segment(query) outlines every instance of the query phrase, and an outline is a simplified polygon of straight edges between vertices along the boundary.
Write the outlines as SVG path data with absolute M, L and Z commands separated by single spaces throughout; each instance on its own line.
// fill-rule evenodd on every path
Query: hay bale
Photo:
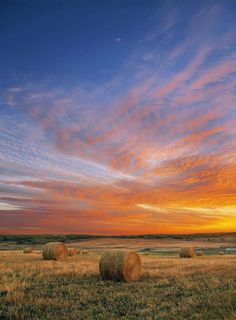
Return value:
M 195 255 L 195 251 L 193 247 L 182 247 L 184 248 L 180 248 L 180 250 L 179 254 L 180 258 L 191 258 L 195 257 L 196 253 Z
M 28 247 L 24 249 L 23 252 L 24 254 L 28 254 L 33 252 L 33 247 Z
M 141 270 L 141 263 L 140 256 L 135 251 L 121 250 L 106 250 L 101 257 L 99 267 L 101 276 L 103 280 L 112 280 L 117 281 L 130 282 L 138 280 L 140 276 Z
M 66 259 L 68 255 L 68 250 L 64 243 L 57 242 L 49 242 L 49 243 L 45 245 L 42 252 L 43 258 L 43 259 L 48 260 L 58 260 L 62 261 Z
M 204 251 L 198 251 L 197 253 L 196 251 L 196 256 L 204 256 L 205 255 Z
M 74 256 L 78 254 L 78 250 L 75 248 L 69 248 L 68 251 L 68 256 Z
M 217 254 L 222 255 L 224 255 L 224 253 L 225 252 L 221 251 Z

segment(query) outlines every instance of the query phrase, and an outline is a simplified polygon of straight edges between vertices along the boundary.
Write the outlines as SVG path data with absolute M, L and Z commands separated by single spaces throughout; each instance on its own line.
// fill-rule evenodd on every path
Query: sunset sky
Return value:
M 195 1 L 108 0 L 104 1 L 86 0 L 33 0 L 2 0 L 0 6 L 0 233 L 85 233 L 108 234 L 182 233 L 236 231 L 236 1 Z

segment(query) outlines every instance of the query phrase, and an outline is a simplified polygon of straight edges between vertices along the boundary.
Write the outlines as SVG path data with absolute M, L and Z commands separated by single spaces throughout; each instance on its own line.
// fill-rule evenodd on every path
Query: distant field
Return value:
M 178 254 L 179 248 L 183 246 L 193 246 L 197 249 L 204 249 L 206 254 L 216 254 L 220 251 L 225 251 L 228 247 L 236 249 L 236 233 L 226 234 L 192 235 L 155 235 L 133 236 L 132 238 L 122 237 L 115 237 L 111 238 L 107 237 L 101 237 L 81 235 L 23 235 L 0 236 L 0 250 L 21 250 L 30 245 L 40 250 L 44 244 L 50 241 L 60 241 L 64 242 L 68 245 L 100 252 L 106 248 L 124 248 L 136 250 L 143 253 L 147 252 L 151 254 L 161 254 L 166 255 Z
M 0 251 L 0 320 L 40 319 L 44 320 L 48 319 L 82 319 L 125 319 L 192 320 L 236 320 L 236 255 L 228 255 L 220 256 L 216 255 L 199 257 L 192 259 L 180 259 L 176 256 L 141 255 L 143 268 L 141 279 L 135 283 L 123 283 L 105 282 L 101 280 L 98 268 L 101 247 L 96 251 L 94 251 L 90 240 L 91 249 L 87 255 L 70 256 L 66 262 L 43 261 L 39 251 L 32 254 L 24 254 L 20 251 Z M 112 244 L 110 239 L 110 246 L 122 246 L 122 242 L 118 241 Z M 146 246 L 146 241 L 141 245 Z
M 135 250 L 141 253 L 157 254 L 162 255 L 178 255 L 179 248 L 185 246 L 193 246 L 197 249 L 203 249 L 206 254 L 216 254 L 221 251 L 227 252 L 229 246 L 232 250 L 230 251 L 236 254 L 236 243 L 234 238 L 223 239 L 217 239 L 209 241 L 206 239 L 200 239 L 189 241 L 190 240 L 170 239 L 125 239 L 107 238 L 102 239 L 93 239 L 85 240 L 78 242 L 74 242 L 69 245 L 83 248 L 92 250 L 99 251 L 103 250 L 107 248 L 113 249 L 117 249 L 121 248 Z

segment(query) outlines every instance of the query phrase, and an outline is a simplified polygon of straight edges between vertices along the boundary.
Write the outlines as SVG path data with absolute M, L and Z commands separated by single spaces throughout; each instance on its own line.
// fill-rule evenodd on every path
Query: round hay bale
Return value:
M 99 267 L 101 276 L 103 280 L 109 280 L 126 282 L 130 282 L 138 280 L 140 276 L 141 270 L 141 263 L 140 256 L 135 251 L 121 250 L 106 250 L 102 255 L 100 261 Z
M 193 247 L 182 247 L 184 248 L 180 248 L 180 250 L 179 254 L 180 258 L 191 258 L 195 257 L 196 253 L 195 255 L 195 251 Z
M 204 256 L 205 255 L 204 251 L 198 251 L 197 253 L 196 251 L 196 256 Z
M 224 253 L 225 252 L 221 251 L 217 254 L 222 255 L 224 255 Z
M 23 252 L 24 254 L 28 254 L 33 252 L 33 247 L 28 247 L 24 249 Z
M 58 260 L 62 261 L 66 259 L 68 255 L 68 250 L 64 243 L 58 242 L 49 242 L 49 243 L 45 245 L 42 252 L 43 258 L 43 259 L 48 260 Z
M 78 254 L 78 250 L 75 248 L 69 248 L 68 251 L 68 256 L 74 256 Z

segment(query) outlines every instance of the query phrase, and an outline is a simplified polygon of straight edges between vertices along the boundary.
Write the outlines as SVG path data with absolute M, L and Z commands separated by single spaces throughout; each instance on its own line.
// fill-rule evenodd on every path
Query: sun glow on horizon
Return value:
M 2 27 L 0 41 L 0 55 L 2 80 L 0 86 L 0 228 L 5 232 L 128 234 L 236 231 L 236 104 L 236 5 L 234 1 L 168 1 L 135 2 L 135 20 L 132 1 L 124 1 L 124 7 L 115 1 L 110 4 L 109 11 L 106 4 L 94 2 L 92 15 L 89 2 L 75 2 L 73 6 L 65 0 L 55 9 L 54 2 L 31 6 L 15 1 L 14 10 L 6 3 L 0 14 Z

